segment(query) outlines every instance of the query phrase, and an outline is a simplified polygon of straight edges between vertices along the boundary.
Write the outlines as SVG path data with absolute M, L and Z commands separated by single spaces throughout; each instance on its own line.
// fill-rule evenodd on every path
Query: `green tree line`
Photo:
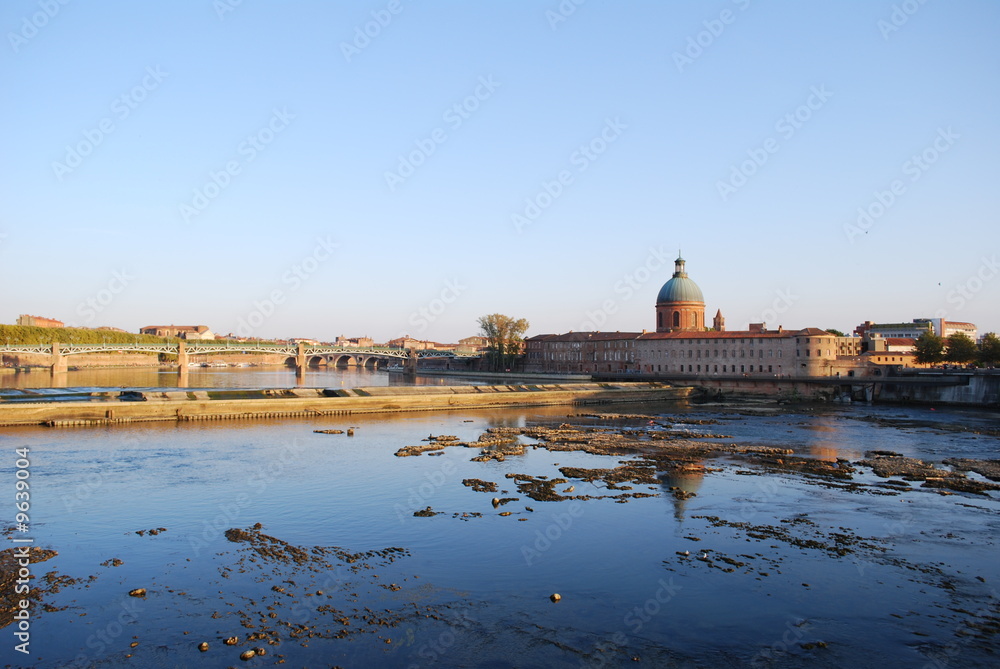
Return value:
M 48 328 L 0 324 L 0 345 L 29 345 L 50 344 L 57 342 L 64 344 L 95 344 L 106 343 L 110 344 L 141 343 L 163 343 L 176 342 L 176 338 L 168 338 L 108 330 L 98 330 L 82 328 Z
M 1000 338 L 994 333 L 987 333 L 978 344 L 963 333 L 956 333 L 944 338 L 927 330 L 915 342 L 915 361 L 919 363 L 935 364 L 944 362 L 958 364 L 976 364 L 982 366 L 995 366 L 1000 364 Z

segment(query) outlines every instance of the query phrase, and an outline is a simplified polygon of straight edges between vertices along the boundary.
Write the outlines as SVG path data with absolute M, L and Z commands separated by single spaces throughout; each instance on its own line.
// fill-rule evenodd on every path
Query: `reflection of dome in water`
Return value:
M 661 472 L 656 476 L 660 482 L 667 490 L 667 494 L 674 500 L 674 515 L 677 520 L 683 520 L 683 512 L 688 498 L 695 496 L 703 481 L 704 475 L 700 465 L 694 465 L 690 470 L 676 470 L 668 472 Z

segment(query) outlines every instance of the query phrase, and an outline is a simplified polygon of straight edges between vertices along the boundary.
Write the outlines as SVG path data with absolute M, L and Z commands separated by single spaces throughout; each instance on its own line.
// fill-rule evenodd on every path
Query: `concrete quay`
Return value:
M 692 389 L 658 382 L 620 383 L 529 384 L 484 386 L 403 386 L 373 387 L 337 390 L 300 388 L 267 390 L 125 391 L 113 399 L 97 398 L 93 401 L 41 402 L 34 403 L 14 402 L 0 404 L 0 426 L 41 425 L 56 427 L 103 425 L 149 421 L 223 420 L 346 415 L 555 405 L 582 405 L 633 402 L 686 400 Z

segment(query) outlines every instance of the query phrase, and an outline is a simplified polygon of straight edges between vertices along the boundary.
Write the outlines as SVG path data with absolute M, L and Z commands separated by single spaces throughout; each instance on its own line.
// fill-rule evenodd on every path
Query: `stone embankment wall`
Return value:
M 893 384 L 890 377 L 877 390 L 875 401 L 930 404 L 948 404 L 977 406 L 1000 407 L 1000 374 L 970 376 L 968 385 L 911 385 Z
M 588 384 L 501 386 L 373 387 L 328 391 L 320 389 L 287 389 L 260 391 L 263 397 L 258 399 L 226 399 L 227 392 L 181 390 L 141 394 L 145 401 L 123 401 L 119 400 L 83 402 L 0 403 L 0 425 L 49 425 L 53 426 L 102 425 L 147 421 L 219 420 L 296 417 L 345 416 L 356 414 L 508 407 L 685 400 L 691 388 L 679 388 L 657 383 L 625 383 L 621 384 Z

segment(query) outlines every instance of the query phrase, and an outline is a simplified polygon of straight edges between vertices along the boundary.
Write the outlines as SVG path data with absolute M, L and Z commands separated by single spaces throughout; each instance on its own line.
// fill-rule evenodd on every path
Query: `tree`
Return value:
M 840 337 L 846 337 L 845 333 L 837 329 L 829 328 L 825 331 L 827 332 Z
M 984 335 L 979 346 L 979 354 L 978 358 L 980 363 L 985 366 L 994 366 L 1000 363 L 1000 337 L 995 333 L 990 332 Z
M 974 361 L 977 357 L 978 352 L 975 342 L 964 333 L 960 332 L 950 335 L 947 339 L 947 350 L 945 357 L 947 361 L 957 363 L 968 363 Z
M 520 354 L 523 341 L 523 336 L 530 325 L 526 319 L 515 319 L 506 315 L 496 313 L 480 317 L 478 322 L 482 336 L 487 337 L 488 347 L 488 356 L 490 368 L 494 370 L 506 370 L 510 368 L 516 355 Z
M 915 344 L 915 362 L 923 364 L 932 364 L 940 362 L 944 359 L 944 340 L 929 330 L 921 334 Z

